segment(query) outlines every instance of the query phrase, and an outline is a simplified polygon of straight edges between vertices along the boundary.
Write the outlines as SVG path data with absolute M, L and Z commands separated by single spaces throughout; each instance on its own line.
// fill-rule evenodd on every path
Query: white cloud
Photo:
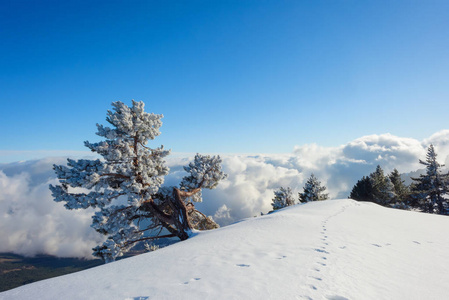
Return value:
M 52 163 L 63 163 L 62 159 L 50 161 L 44 158 L 44 160 L 2 165 L 0 172 L 0 210 L 2 214 L 0 221 L 0 232 L 5 233 L 0 236 L 0 252 L 13 252 L 24 255 L 47 254 L 65 257 L 75 256 L 80 257 L 90 257 L 92 250 L 90 249 L 101 241 L 102 237 L 90 228 L 92 211 L 68 211 L 59 203 L 53 202 L 48 188 L 48 184 L 55 184 L 56 180 L 52 173 Z
M 199 210 L 212 217 L 223 226 L 244 218 L 251 217 L 270 211 L 273 192 L 281 186 L 290 186 L 297 196 L 310 174 L 314 173 L 322 183 L 327 186 L 331 198 L 346 198 L 354 184 L 363 176 L 373 172 L 378 163 L 387 173 L 395 168 L 404 173 L 416 170 L 422 167 L 417 161 L 425 158 L 426 150 L 429 144 L 433 143 L 437 150 L 439 161 L 448 163 L 449 155 L 449 130 L 443 130 L 422 141 L 394 136 L 390 134 L 372 135 L 359 138 L 339 147 L 322 147 L 315 144 L 294 147 L 294 152 L 289 154 L 243 155 L 223 155 L 223 169 L 229 176 L 215 190 L 206 190 L 203 194 L 204 202 L 196 204 Z M 9 234 L 0 235 L 0 252 L 8 251 L 29 255 L 44 253 L 62 256 L 74 256 L 85 257 L 90 255 L 92 247 L 98 244 L 102 237 L 90 228 L 92 211 L 67 211 L 62 204 L 53 201 L 47 186 L 56 181 L 52 168 L 52 163 L 61 164 L 66 160 L 58 157 L 17 163 L 0 164 L 0 210 L 2 214 L 0 221 L 0 230 Z M 185 174 L 182 167 L 193 158 L 193 154 L 174 154 L 167 159 L 167 164 L 171 169 L 171 173 L 166 177 L 165 185 L 177 185 Z

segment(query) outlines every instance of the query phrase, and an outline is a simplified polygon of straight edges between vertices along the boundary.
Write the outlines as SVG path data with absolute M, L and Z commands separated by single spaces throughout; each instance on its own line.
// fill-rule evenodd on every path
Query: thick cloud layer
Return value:
M 244 218 L 256 216 L 269 211 L 274 190 L 282 186 L 290 186 L 296 194 L 301 191 L 304 184 L 311 173 L 315 174 L 322 183 L 327 186 L 331 198 L 347 198 L 352 187 L 361 177 L 374 171 L 376 165 L 381 165 L 386 172 L 391 172 L 395 167 L 404 174 L 422 168 L 418 161 L 425 158 L 426 150 L 429 144 L 434 143 L 440 163 L 449 162 L 449 130 L 443 130 L 420 142 L 414 139 L 397 137 L 390 134 L 364 136 L 340 147 L 327 148 L 312 144 L 295 147 L 293 153 L 270 155 L 223 155 L 223 168 L 229 177 L 214 190 L 203 192 L 204 202 L 196 205 L 198 209 L 211 216 L 223 226 Z M 0 164 L 0 233 L 0 252 L 12 252 L 28 255 L 43 253 L 64 256 L 90 257 L 91 248 L 101 242 L 103 238 L 90 228 L 92 211 L 67 211 L 61 203 L 53 202 L 47 185 L 57 183 L 52 170 L 52 163 L 61 164 L 66 160 L 62 158 L 48 158 L 40 160 L 17 163 Z M 167 162 L 171 169 L 170 175 L 166 177 L 166 185 L 177 185 L 185 174 L 182 167 L 192 159 L 193 155 L 178 155 L 170 156 Z
M 0 165 L 0 209 L 1 213 L 0 224 L 0 252 L 11 252 L 31 256 L 37 254 L 50 254 L 65 257 L 75 256 L 80 257 L 90 257 L 92 251 L 91 248 L 101 241 L 102 237 L 90 228 L 92 211 L 68 211 L 59 203 L 53 202 L 48 186 L 57 182 L 52 169 L 52 163 L 64 163 L 64 159 L 59 158 Z

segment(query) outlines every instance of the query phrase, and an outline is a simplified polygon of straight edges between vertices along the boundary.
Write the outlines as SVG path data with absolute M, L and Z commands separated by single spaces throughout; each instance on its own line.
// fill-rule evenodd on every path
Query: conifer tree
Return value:
M 131 108 L 120 102 L 112 102 L 113 111 L 108 111 L 106 120 L 111 124 L 112 128 L 97 124 L 98 135 L 106 139 L 98 143 L 85 142 L 85 146 L 100 155 L 102 159 L 90 160 L 82 159 L 76 161 L 68 158 L 68 166 L 53 165 L 61 185 L 50 186 L 55 202 L 65 202 L 66 209 L 83 209 L 90 208 L 97 209 L 93 218 L 92 228 L 108 237 L 103 245 L 94 248 L 94 255 L 108 262 L 128 251 L 138 242 L 153 240 L 159 237 L 177 237 L 182 240 L 188 239 L 192 229 L 214 228 L 219 227 L 213 220 L 195 209 L 194 202 L 202 201 L 201 192 L 203 188 L 214 189 L 226 176 L 221 170 L 221 157 L 196 155 L 194 161 L 184 168 L 187 173 L 178 187 L 162 187 L 164 176 L 170 172 L 163 159 L 171 152 L 161 147 L 151 148 L 146 143 L 160 134 L 161 120 L 163 116 L 145 112 L 143 102 L 135 102 L 133 99 Z
M 272 201 L 272 204 L 273 210 L 277 210 L 285 207 L 290 206 L 295 204 L 295 199 L 294 199 L 292 191 L 290 187 L 285 188 L 281 187 L 279 190 L 274 192 L 275 196 Z
M 394 187 L 389 178 L 385 176 L 382 168 L 381 168 L 379 164 L 376 168 L 375 172 L 371 173 L 370 176 L 372 187 L 374 202 L 384 206 L 391 204 L 395 198 Z
M 404 183 L 398 170 L 395 168 L 388 176 L 390 180 L 393 185 L 394 192 L 396 196 L 395 201 L 405 204 L 409 199 L 410 194 L 410 190 L 408 186 Z
M 413 191 L 415 196 L 421 205 L 421 207 L 424 212 L 441 214 L 449 214 L 449 206 L 448 199 L 446 198 L 449 192 L 448 187 L 449 174 L 442 174 L 441 169 L 444 165 L 439 164 L 436 159 L 437 155 L 433 145 L 431 144 L 428 148 L 426 156 L 426 161 L 419 160 L 420 164 L 426 166 L 426 173 L 419 176 L 419 178 L 412 178 L 415 182 Z
M 349 198 L 359 201 L 366 201 L 373 202 L 374 200 L 372 183 L 369 177 L 370 176 L 363 176 L 354 186 L 350 194 Z
M 396 197 L 394 186 L 389 177 L 385 176 L 382 168 L 378 165 L 375 171 L 368 176 L 362 176 L 364 177 L 355 184 L 350 194 L 350 198 L 355 200 L 364 201 L 370 201 L 382 205 L 386 206 L 391 205 L 395 201 Z
M 326 190 L 326 186 L 321 186 L 321 182 L 315 177 L 313 173 L 312 173 L 310 177 L 307 181 L 303 189 L 303 193 L 299 193 L 299 196 L 300 202 L 304 203 L 312 201 L 319 201 L 328 199 L 328 194 L 324 194 L 322 193 Z

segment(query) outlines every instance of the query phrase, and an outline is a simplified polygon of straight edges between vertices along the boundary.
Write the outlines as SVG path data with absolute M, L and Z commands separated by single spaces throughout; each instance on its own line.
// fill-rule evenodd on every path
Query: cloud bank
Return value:
M 425 159 L 426 150 L 430 142 L 436 147 L 439 163 L 449 163 L 449 130 L 443 130 L 422 141 L 385 134 L 364 136 L 339 147 L 321 147 L 316 144 L 297 146 L 291 154 L 223 155 L 223 167 L 228 176 L 216 189 L 203 191 L 204 202 L 197 204 L 197 208 L 206 214 L 213 216 L 216 221 L 223 226 L 245 218 L 256 216 L 271 210 L 271 202 L 274 190 L 282 186 L 290 186 L 296 193 L 300 192 L 309 175 L 313 172 L 327 188 L 331 198 L 347 198 L 353 185 L 362 177 L 374 171 L 376 165 L 381 165 L 386 172 L 390 172 L 396 167 L 402 174 L 420 169 L 419 159 Z M 57 182 L 52 169 L 52 164 L 63 164 L 66 158 L 47 158 L 31 161 L 0 164 L 0 232 L 0 252 L 13 252 L 25 255 L 32 255 L 44 253 L 59 256 L 90 257 L 92 248 L 104 239 L 90 227 L 92 210 L 67 211 L 62 204 L 53 201 L 48 186 Z M 193 159 L 193 155 L 178 155 L 170 156 L 167 162 L 172 171 L 166 178 L 166 185 L 177 185 L 185 174 L 182 167 Z

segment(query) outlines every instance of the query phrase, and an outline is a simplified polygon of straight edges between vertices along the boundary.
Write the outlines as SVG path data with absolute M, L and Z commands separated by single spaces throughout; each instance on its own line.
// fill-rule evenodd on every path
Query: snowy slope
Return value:
M 163 249 L 80 272 L 31 284 L 12 290 L 0 293 L 0 299 L 235 299 L 449 299 L 449 217 L 424 214 L 384 208 L 371 203 L 358 202 L 345 199 L 318 202 L 294 206 L 266 216 L 248 219 L 236 224 L 209 232 L 203 232 L 188 240 Z

